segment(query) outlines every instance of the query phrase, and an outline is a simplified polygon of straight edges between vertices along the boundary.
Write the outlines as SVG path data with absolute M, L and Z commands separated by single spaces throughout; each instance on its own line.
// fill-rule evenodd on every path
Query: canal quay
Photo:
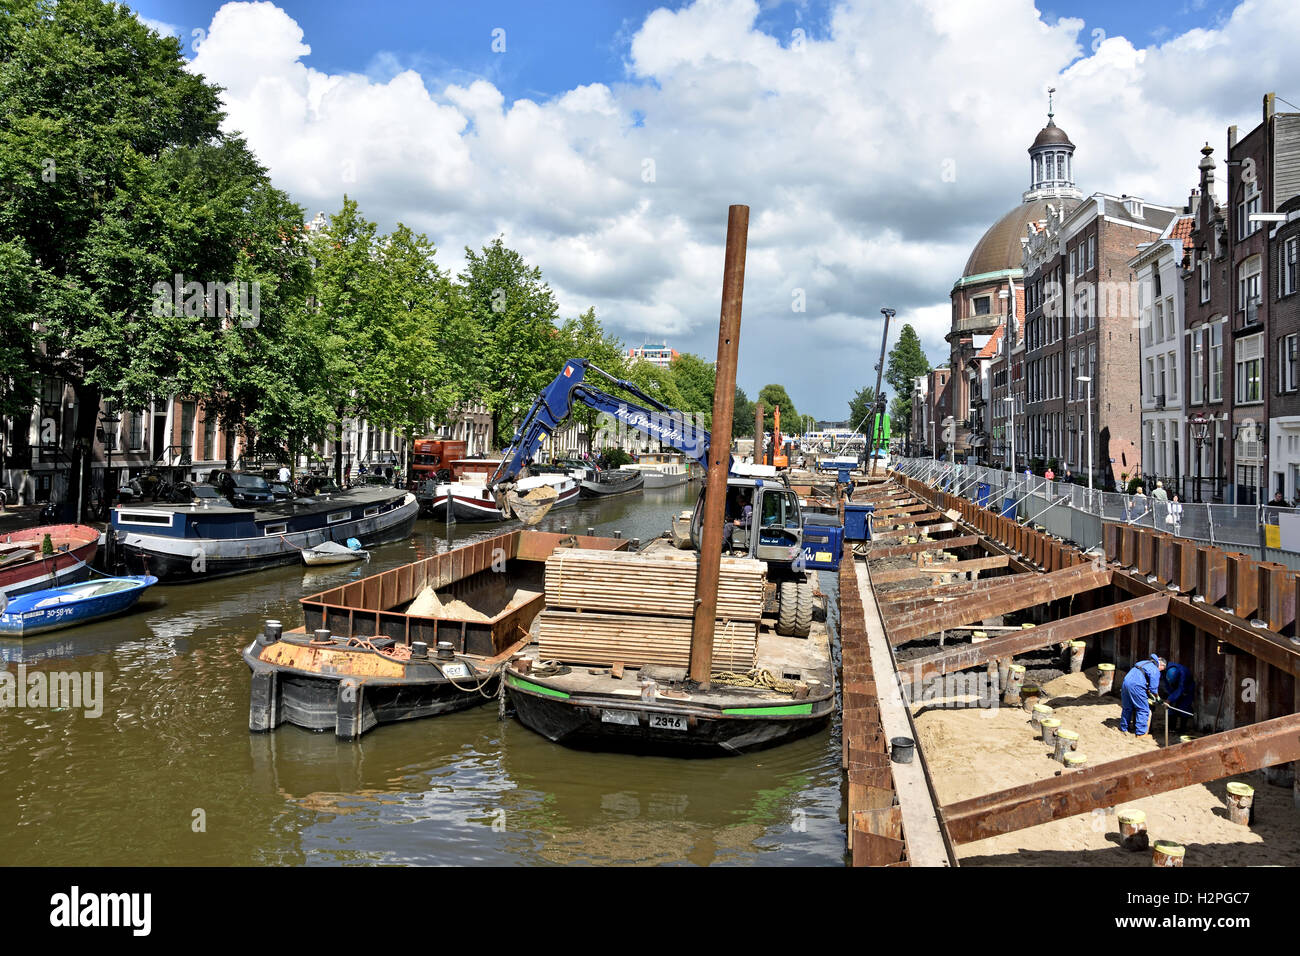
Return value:
M 381 726 L 353 742 L 287 725 L 261 735 L 248 731 L 250 673 L 240 655 L 268 618 L 301 625 L 300 597 L 507 531 L 508 526 L 461 523 L 451 526 L 421 518 L 410 540 L 374 549 L 370 562 L 313 570 L 293 565 L 210 582 L 154 587 L 135 612 L 47 636 L 0 642 L 6 667 L 104 673 L 104 714 L 94 719 L 72 710 L 28 709 L 5 712 L 0 757 L 0 804 L 7 808 L 8 825 L 0 830 L 0 860 L 12 865 L 488 864 L 843 865 L 845 851 L 837 727 L 777 748 L 716 759 L 590 752 L 558 746 L 509 718 L 500 720 L 495 699 L 460 713 Z M 695 505 L 699 482 L 621 498 L 586 501 L 546 516 L 537 529 L 652 539 L 667 531 L 672 516 Z M 206 814 L 206 832 L 192 832 L 195 809 Z M 822 574 L 823 588 L 834 594 L 835 576 Z

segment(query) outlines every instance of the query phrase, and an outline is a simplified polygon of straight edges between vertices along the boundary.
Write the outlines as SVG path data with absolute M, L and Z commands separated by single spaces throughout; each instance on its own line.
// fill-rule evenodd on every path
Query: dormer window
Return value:
M 1139 219 L 1143 217 L 1144 207 L 1143 201 L 1134 197 L 1129 197 L 1124 200 L 1124 206 L 1131 217 Z

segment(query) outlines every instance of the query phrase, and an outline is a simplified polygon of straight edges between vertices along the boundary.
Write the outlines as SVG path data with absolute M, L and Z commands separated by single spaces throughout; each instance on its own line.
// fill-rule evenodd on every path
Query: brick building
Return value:
M 1047 125 L 1039 132 L 1028 150 L 1030 161 L 1030 188 L 1023 193 L 1021 201 L 991 226 L 976 244 L 961 275 L 951 289 L 952 319 L 948 336 L 951 369 L 962 370 L 985 348 L 998 328 L 1006 324 L 1009 318 L 1025 314 L 1022 242 L 1031 226 L 1045 219 L 1052 211 L 1071 210 L 1083 196 L 1074 183 L 1073 158 L 1075 147 L 1065 132 L 1054 123 L 1054 114 L 1049 111 Z M 954 450 L 958 458 L 972 453 L 972 398 L 969 378 L 960 373 L 952 380 L 948 406 L 956 424 Z M 989 442 L 1005 443 L 994 430 L 1006 426 L 991 414 L 981 422 L 986 425 L 979 460 L 992 460 Z

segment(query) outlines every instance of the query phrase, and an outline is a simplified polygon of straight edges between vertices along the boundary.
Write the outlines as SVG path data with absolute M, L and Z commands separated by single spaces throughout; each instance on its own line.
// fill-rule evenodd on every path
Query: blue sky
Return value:
M 548 98 L 581 84 L 623 81 L 628 38 L 648 13 L 660 7 L 681 8 L 682 2 L 659 3 L 623 0 L 568 0 L 557 4 L 525 0 L 491 0 L 487 2 L 355 2 L 286 0 L 277 4 L 303 27 L 313 52 L 303 61 L 325 72 L 386 73 L 393 63 L 418 70 L 434 83 L 478 75 L 491 80 L 508 98 Z M 1088 45 L 1099 38 L 1093 31 L 1101 28 L 1107 36 L 1122 35 L 1142 44 L 1199 26 L 1211 26 L 1235 5 L 1225 0 L 1104 0 L 1037 4 L 1046 22 L 1073 16 L 1086 21 L 1083 37 Z M 811 37 L 825 36 L 827 2 L 764 2 L 759 26 L 772 35 L 786 36 L 799 26 Z M 175 26 L 188 42 L 194 29 L 206 29 L 221 2 L 210 0 L 148 0 L 130 5 L 143 16 Z M 509 57 L 499 57 L 491 51 L 492 30 L 505 28 Z
M 784 383 L 801 412 L 838 420 L 854 390 L 873 379 L 883 305 L 916 328 L 934 365 L 945 361 L 950 291 L 975 241 L 1028 187 L 1026 147 L 1044 121 L 1047 86 L 1057 87 L 1057 120 L 1079 146 L 1074 165 L 1083 192 L 1125 193 L 1176 206 L 1185 200 L 1206 140 L 1222 149 L 1228 124 L 1254 127 L 1264 90 L 1300 103 L 1300 5 L 1293 0 L 1181 0 L 1032 3 L 1028 0 L 915 0 L 619 2 L 341 3 L 142 0 L 133 6 L 142 18 L 180 36 L 196 70 L 224 88 L 229 129 L 241 131 L 280 185 L 311 214 L 338 210 L 345 192 L 385 231 L 401 221 L 433 238 L 445 268 L 458 272 L 465 247 L 480 247 L 498 234 L 544 271 L 567 317 L 591 307 L 624 342 L 661 341 L 710 358 L 715 347 L 726 205 L 744 201 L 752 210 L 739 380 L 752 396 L 766 383 Z M 497 29 L 504 30 L 505 54 L 492 49 Z

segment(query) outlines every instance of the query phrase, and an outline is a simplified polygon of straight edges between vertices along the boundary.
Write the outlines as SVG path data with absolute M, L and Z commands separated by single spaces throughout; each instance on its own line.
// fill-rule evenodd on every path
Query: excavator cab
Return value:
M 777 583 L 777 633 L 806 638 L 811 626 L 813 599 L 810 572 L 803 566 L 803 518 L 798 496 L 780 479 L 739 476 L 732 474 L 727 481 L 729 503 L 743 501 L 753 507 L 748 528 L 733 526 L 730 554 L 765 561 L 768 566 L 768 580 Z M 699 549 L 703 521 L 705 488 L 702 488 L 691 517 L 690 538 L 695 550 Z

